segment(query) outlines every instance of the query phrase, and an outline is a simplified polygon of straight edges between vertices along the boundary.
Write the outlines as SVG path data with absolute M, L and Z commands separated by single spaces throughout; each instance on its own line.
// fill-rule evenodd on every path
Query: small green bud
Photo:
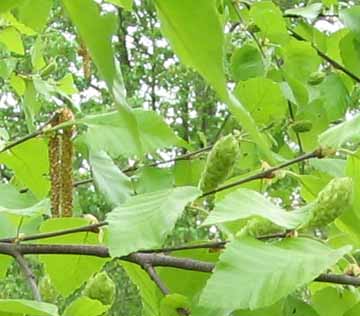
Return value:
M 116 290 L 115 284 L 105 271 L 97 274 L 89 280 L 82 294 L 89 297 L 89 298 L 98 300 L 105 305 L 111 305 L 114 301 Z
M 47 77 L 57 70 L 57 63 L 54 61 L 52 62 L 43 68 L 40 74 L 41 77 L 45 78 Z
M 265 218 L 259 217 L 257 218 L 250 219 L 246 227 L 246 230 L 248 234 L 254 237 L 257 237 L 271 234 L 278 233 L 285 230 L 281 227 L 273 223 L 269 220 Z
M 313 123 L 309 120 L 298 120 L 300 121 L 296 121 L 289 126 L 295 131 L 293 132 L 299 133 L 303 133 L 307 132 L 311 130 L 313 126 Z
M 315 72 L 311 74 L 308 80 L 308 84 L 311 85 L 317 85 L 321 83 L 324 79 L 326 75 L 324 72 L 322 72 L 318 71 L 320 72 Z

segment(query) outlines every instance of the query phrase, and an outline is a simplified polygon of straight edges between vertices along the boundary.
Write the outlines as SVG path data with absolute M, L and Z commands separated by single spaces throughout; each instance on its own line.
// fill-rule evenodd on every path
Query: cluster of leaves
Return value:
M 315 1 L 308 4 L 298 1 L 156 0 L 139 2 L 130 0 L 1 0 L 0 5 L 0 73 L 4 103 L 1 110 L 0 157 L 2 183 L 0 187 L 0 238 L 15 237 L 20 244 L 22 236 L 79 228 L 92 223 L 93 218 L 81 215 L 91 213 L 109 225 L 96 231 L 79 232 L 35 241 L 40 245 L 108 246 L 110 258 L 76 255 L 41 254 L 32 259 L 45 302 L 33 301 L 11 257 L 4 253 L 0 255 L 0 275 L 3 279 L 0 313 L 19 315 L 73 315 L 134 314 L 171 316 L 189 310 L 192 315 L 243 316 L 270 315 L 352 316 L 360 311 L 360 297 L 357 288 L 313 282 L 323 272 L 356 274 L 360 235 L 358 201 L 360 160 L 359 156 L 360 6 L 331 0 Z M 48 127 L 42 128 L 55 109 L 66 106 L 74 110 L 76 127 L 74 173 L 79 182 L 75 183 L 74 218 L 50 218 L 49 190 Z M 140 266 L 120 259 L 139 251 L 186 243 L 193 245 L 210 238 L 220 238 L 227 241 L 226 249 L 190 249 L 174 252 L 174 257 L 201 261 L 215 266 L 211 274 L 159 266 L 156 271 L 166 290 Z M 276 232 L 281 237 L 264 241 L 254 238 Z M 98 276 L 106 283 L 96 284 L 96 296 L 91 287 Z M 206 160 L 203 154 L 219 139 Z M 203 184 L 206 178 L 213 180 L 210 187 Z M 16 292 L 6 286 L 10 279 Z

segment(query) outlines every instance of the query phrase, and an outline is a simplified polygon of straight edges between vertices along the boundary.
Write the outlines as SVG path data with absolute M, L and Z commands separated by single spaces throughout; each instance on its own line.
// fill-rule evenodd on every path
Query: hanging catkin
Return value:
M 51 212 L 53 217 L 60 217 L 60 197 L 61 191 L 60 168 L 60 135 L 56 132 L 50 135 L 48 148 L 49 152 L 49 159 L 50 167 L 49 174 L 50 172 L 51 192 Z M 58 115 L 55 116 L 51 123 L 51 126 L 55 126 L 58 125 Z
M 51 183 L 51 197 L 52 217 L 71 217 L 72 215 L 73 200 L 72 196 L 73 184 L 73 174 L 72 170 L 73 150 L 72 138 L 74 133 L 74 126 L 69 126 L 55 132 L 55 134 L 50 137 L 49 144 L 50 175 Z M 59 111 L 55 119 L 51 123 L 52 127 L 74 119 L 74 115 L 67 107 Z
M 73 189 L 73 174 L 72 170 L 73 152 L 73 146 L 72 139 L 74 132 L 74 126 L 70 126 L 65 128 L 61 131 L 63 132 L 61 140 L 61 153 L 60 151 L 61 159 L 60 167 L 61 173 L 61 205 L 62 217 L 72 217 L 73 197 L 72 193 Z M 70 121 L 74 119 L 74 115 L 68 108 L 64 108 L 61 114 L 61 121 L 63 122 Z

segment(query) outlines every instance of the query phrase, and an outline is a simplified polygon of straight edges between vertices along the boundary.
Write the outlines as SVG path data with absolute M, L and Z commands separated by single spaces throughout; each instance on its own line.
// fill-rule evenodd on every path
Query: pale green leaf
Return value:
M 150 192 L 158 191 L 166 189 L 173 187 L 174 181 L 173 174 L 169 169 L 165 168 L 148 167 L 144 167 L 139 170 L 136 174 L 136 178 L 138 178 L 135 184 L 135 190 L 137 194 L 140 194 Z
M 252 5 L 250 11 L 250 17 L 254 20 L 255 24 L 259 27 L 262 32 L 264 36 L 268 38 L 275 43 L 284 44 L 288 41 L 289 37 L 287 30 L 285 21 L 283 18 L 281 10 L 271 1 L 260 1 L 262 2 L 257 2 Z
M 352 118 L 343 122 L 343 123 L 331 127 L 321 134 L 319 136 L 319 141 L 320 145 L 325 146 L 336 148 L 340 147 L 344 144 L 349 141 L 354 141 L 356 142 L 360 140 L 360 115 L 358 114 Z
M 360 303 L 358 303 L 354 306 L 343 315 L 345 316 L 356 316 L 360 315 Z
M 290 229 L 296 228 L 305 220 L 307 215 L 305 211 L 292 211 L 288 212 L 275 205 L 268 199 L 256 191 L 240 188 L 235 191 L 230 193 L 216 204 L 215 208 L 206 219 L 203 225 L 210 225 L 234 221 L 241 219 L 249 218 L 255 216 L 260 216 L 268 219 L 278 225 Z
M 246 80 L 255 77 L 262 76 L 264 73 L 264 66 L 261 55 L 258 49 L 251 45 L 247 44 L 235 50 L 232 56 L 231 63 L 231 69 L 233 77 L 237 81 L 242 80 Z
M 258 130 L 254 121 L 250 115 L 241 104 L 227 89 L 224 65 L 225 56 L 224 51 L 224 46 L 225 42 L 222 19 L 217 10 L 216 4 L 217 0 L 176 0 L 172 1 L 160 0 L 155 0 L 159 17 L 161 22 L 161 29 L 165 36 L 169 41 L 176 54 L 179 56 L 183 63 L 195 69 L 209 82 L 219 95 L 222 100 L 229 105 L 230 110 L 239 121 L 244 128 L 250 135 L 270 161 L 274 161 L 273 156 L 265 140 Z M 204 34 L 211 34 L 211 36 L 204 36 Z
M 24 80 L 20 77 L 13 74 L 10 78 L 10 83 L 12 87 L 19 96 L 23 96 L 26 90 L 26 84 Z
M 320 92 L 321 96 L 324 100 L 324 107 L 327 112 L 327 116 L 329 120 L 334 121 L 343 117 L 348 107 L 350 100 L 349 94 L 342 80 L 339 75 L 334 74 L 330 74 L 332 75 L 327 76 L 320 85 Z
M 0 315 L 16 315 L 23 316 L 21 315 L 38 316 L 58 316 L 58 309 L 55 305 L 47 303 L 29 300 L 15 299 L 0 299 Z
M 310 282 L 333 265 L 347 253 L 352 250 L 350 246 L 335 250 L 329 248 L 323 244 L 310 239 L 292 238 L 284 240 L 275 244 L 267 244 L 248 237 L 243 238 L 232 241 L 221 256 L 219 261 L 202 294 L 200 300 L 201 305 L 215 308 L 244 309 L 256 309 L 272 305 L 281 299 Z
M 35 1 L 29 0 L 23 4 L 25 5 L 20 6 L 18 14 L 19 14 L 19 20 L 26 25 L 39 32 L 41 32 L 45 26 L 49 17 L 51 8 L 53 4 L 53 0 L 37 0 Z
M 50 209 L 49 200 L 37 201 L 31 194 L 23 193 L 19 193 L 12 185 L 8 184 L 0 184 L 0 212 L 5 212 L 11 214 L 23 216 L 31 216 L 37 214 L 44 214 L 49 215 Z
M 346 161 L 342 159 L 322 158 L 324 159 L 311 159 L 309 162 L 311 166 L 319 171 L 326 173 L 334 177 L 342 177 L 345 175 L 345 171 Z
M 283 54 L 284 60 L 284 64 L 283 68 L 285 72 L 301 81 L 307 81 L 309 77 L 312 73 L 317 71 L 321 63 L 321 60 L 316 51 L 309 42 L 305 42 L 291 39 L 288 44 L 282 47 L 281 50 Z
M 137 147 L 131 140 L 125 119 L 117 111 L 98 115 L 88 116 L 79 121 L 89 127 L 86 137 L 87 142 L 94 151 L 102 150 L 106 151 L 113 157 L 117 157 L 120 155 L 137 155 Z M 152 111 L 137 110 L 133 112 L 139 128 L 139 134 L 142 150 L 147 153 L 153 153 L 160 149 L 175 146 L 188 147 L 187 143 L 178 137 L 173 131 L 165 122 L 161 116 Z
M 109 223 L 109 248 L 112 257 L 122 256 L 138 250 L 152 248 L 161 246 L 167 234 L 171 232 L 177 220 L 181 215 L 186 205 L 200 195 L 200 191 L 194 187 L 180 187 L 172 189 L 148 193 L 131 197 L 123 204 L 107 214 L 107 220 Z
M 311 306 L 307 304 L 303 301 L 293 296 L 290 296 L 285 302 L 283 308 L 283 316 L 320 316 Z
M 41 255 L 40 260 L 44 265 L 45 270 L 55 287 L 62 295 L 66 297 L 88 280 L 90 276 L 100 270 L 107 260 L 103 258 L 82 256 L 80 255 Z M 98 234 L 91 232 L 83 232 L 39 240 L 39 243 L 46 244 L 74 244 L 95 245 L 99 244 Z M 57 231 L 84 226 L 89 224 L 89 221 L 83 218 L 58 218 L 47 220 L 41 225 L 40 230 L 42 233 Z
M 0 61 L 0 77 L 6 80 L 12 74 L 16 67 L 17 63 L 17 59 L 10 57 L 9 58 L 5 58 L 1 60 Z
M 0 3 L 0 13 L 8 11 L 12 9 L 21 5 L 22 5 L 28 1 L 29 0 L 1 0 Z
M 50 186 L 48 177 L 47 177 L 49 165 L 48 158 L 48 150 L 47 145 L 43 139 L 35 138 L 21 144 L 7 151 L 0 154 L 0 162 L 6 165 L 15 172 L 16 179 L 26 187 L 32 191 L 38 199 L 44 198 L 47 194 Z
M 287 15 L 298 16 L 303 17 L 310 20 L 313 20 L 318 17 L 318 16 L 321 12 L 322 8 L 322 4 L 320 3 L 314 3 L 304 7 L 300 7 L 286 10 L 285 13 Z
M 339 45 L 340 51 L 338 50 L 340 52 L 342 63 L 343 64 L 352 72 L 357 75 L 360 76 L 360 39 L 356 38 L 355 34 L 351 32 L 350 32 L 345 35 L 345 36 L 341 38 Z
M 135 284 L 139 291 L 141 297 L 142 309 L 142 316 L 158 316 L 160 312 L 159 309 L 159 303 L 161 295 L 159 288 L 156 285 L 150 278 L 149 276 L 142 268 L 135 264 L 127 262 L 122 261 L 121 265 L 133 283 Z
M 66 74 L 64 77 L 57 82 L 57 86 L 58 90 L 67 95 L 71 95 L 77 93 L 78 93 L 78 91 L 76 87 L 74 82 L 73 75 L 71 74 Z
M 110 306 L 103 305 L 99 300 L 94 300 L 89 298 L 85 296 L 81 296 L 71 302 L 71 304 L 67 306 L 62 315 L 63 316 L 95 316 L 102 315 L 107 312 Z
M 235 95 L 241 101 L 257 122 L 266 124 L 276 120 L 281 120 L 284 116 L 287 110 L 287 103 L 280 88 L 279 84 L 269 79 L 262 77 L 258 77 L 241 82 L 237 85 Z
M 108 2 L 121 7 L 125 9 L 126 10 L 131 10 L 133 5 L 133 0 L 105 0 Z
M 319 316 L 343 316 L 345 312 L 357 303 L 359 299 L 358 295 L 348 290 L 342 290 L 339 288 L 331 287 L 327 287 L 315 293 L 312 298 L 312 305 L 317 312 L 318 312 Z
M 7 48 L 10 51 L 20 55 L 24 55 L 24 48 L 21 36 L 20 34 L 16 29 L 12 27 L 10 27 L 3 29 L 0 33 L 0 43 L 4 44 Z
M 360 40 L 360 6 L 353 6 L 349 8 L 341 11 L 340 12 L 340 17 L 343 22 L 349 29 L 355 33 L 356 37 Z
M 31 60 L 34 70 L 38 71 L 46 65 L 45 61 L 43 57 L 43 53 L 44 45 L 41 37 L 39 36 L 38 36 L 31 50 Z
M 92 171 L 92 174 L 96 184 L 99 191 L 103 193 L 109 202 L 114 205 L 119 205 L 125 202 L 132 192 L 132 186 L 130 178 L 123 174 L 119 168 L 115 165 L 113 161 L 105 152 L 101 151 L 94 152 L 90 151 L 89 159 Z
M 135 149 L 138 155 L 142 154 L 137 123 L 133 114 L 126 100 L 126 93 L 121 72 L 120 67 L 115 59 L 115 53 L 112 44 L 112 37 L 115 33 L 117 28 L 117 17 L 113 14 L 108 13 L 102 16 L 96 3 L 91 0 L 62 0 L 63 3 L 71 19 L 75 25 L 81 37 L 89 51 L 94 62 L 98 69 L 100 74 L 107 84 L 108 88 L 113 96 L 119 112 L 126 127 L 129 141 Z

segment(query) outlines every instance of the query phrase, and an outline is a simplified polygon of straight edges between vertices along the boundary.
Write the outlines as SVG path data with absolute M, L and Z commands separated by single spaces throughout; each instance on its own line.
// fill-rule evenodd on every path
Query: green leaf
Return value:
M 310 20 L 313 20 L 318 17 L 318 16 L 321 12 L 322 8 L 322 4 L 320 3 L 314 3 L 304 7 L 300 7 L 286 10 L 285 13 L 287 15 L 291 15 L 303 17 Z
M 184 147 L 188 149 L 190 148 L 186 142 L 177 136 L 160 115 L 153 111 L 147 111 L 138 109 L 134 111 L 134 115 L 135 115 L 138 126 L 139 126 L 140 138 L 144 152 L 150 153 L 162 148 L 173 146 Z
M 168 168 L 145 167 L 140 169 L 140 171 L 136 172 L 136 176 L 138 179 L 135 184 L 135 190 L 137 194 L 147 193 L 150 192 L 158 191 L 166 189 L 173 187 L 173 183 L 174 181 L 172 172 Z
M 250 17 L 254 20 L 255 24 L 259 27 L 265 37 L 269 38 L 272 42 L 280 44 L 284 44 L 288 41 L 289 37 L 287 30 L 285 21 L 283 18 L 281 10 L 273 3 L 270 1 L 260 1 L 262 2 L 257 2 L 252 5 L 250 11 Z
M 241 188 L 229 194 L 217 203 L 214 210 L 210 214 L 202 225 L 211 225 L 244 219 L 254 216 L 260 216 L 268 219 L 278 225 L 290 229 L 298 227 L 306 218 L 306 212 L 302 211 L 294 211 L 288 212 L 275 205 L 261 194 L 255 191 Z
M 43 68 L 46 64 L 44 59 L 43 54 L 44 45 L 41 37 L 39 36 L 38 36 L 31 50 L 31 60 L 34 70 L 38 71 L 39 70 Z
M 90 276 L 101 269 L 107 259 L 77 255 L 41 255 L 40 260 L 44 265 L 46 273 L 48 274 L 54 286 L 62 295 L 66 297 L 79 287 L 90 278 Z M 88 232 L 78 233 L 45 239 L 38 241 L 42 244 L 72 244 L 95 245 L 99 244 L 98 236 L 96 233 Z M 58 218 L 48 220 L 43 223 L 40 228 L 40 232 L 51 232 L 84 226 L 90 224 L 85 218 Z
M 129 198 L 126 203 L 116 208 L 106 215 L 109 223 L 109 248 L 112 257 L 119 257 L 141 249 L 146 249 L 154 247 L 160 247 L 166 236 L 173 228 L 177 220 L 181 215 L 186 205 L 197 197 L 200 193 L 198 189 L 194 187 L 181 187 L 172 189 L 148 193 Z
M 193 305 L 197 305 L 199 296 L 207 281 L 210 278 L 211 274 L 203 273 L 199 273 L 195 271 L 187 270 L 175 270 L 171 268 L 167 267 L 158 267 L 157 271 L 160 277 L 168 287 L 171 293 L 176 293 L 184 295 L 190 299 Z M 171 254 L 173 256 L 181 258 L 186 258 L 215 263 L 218 259 L 220 252 L 212 251 L 207 250 L 209 249 L 196 249 L 192 250 L 177 251 Z M 188 245 L 196 245 L 196 243 L 192 243 Z
M 181 161 L 176 161 L 174 169 L 175 185 L 178 186 L 184 186 L 188 185 L 195 186 L 198 184 L 199 180 L 200 177 L 205 164 L 204 160 L 179 160 Z
M 47 145 L 43 139 L 38 138 L 34 138 L 0 154 L 0 162 L 6 165 L 15 172 L 16 178 L 23 185 L 31 190 L 38 199 L 43 199 L 48 193 L 50 185 L 47 177 L 49 165 Z
M 189 66 L 197 70 L 212 86 L 224 102 L 228 104 L 230 110 L 239 121 L 244 128 L 250 135 L 270 161 L 274 161 L 273 156 L 264 138 L 259 132 L 253 119 L 238 100 L 227 90 L 224 65 L 225 56 L 224 51 L 224 46 L 225 42 L 222 21 L 216 7 L 216 0 L 178 0 L 171 1 L 161 0 L 155 0 L 163 34 L 168 38 L 173 49 L 185 65 Z M 204 34 L 211 34 L 211 36 L 204 36 Z
M 112 37 L 115 33 L 117 28 L 117 19 L 115 15 L 111 14 L 102 15 L 96 3 L 91 0 L 62 0 L 63 3 L 71 19 L 75 25 L 80 35 L 90 52 L 92 59 L 97 67 L 102 78 L 106 81 L 108 88 L 113 96 L 120 115 L 126 127 L 129 140 L 139 156 L 142 152 L 139 137 L 138 127 L 134 116 L 126 100 L 126 93 L 120 68 L 115 59 L 115 53 L 112 44 Z
M 341 38 L 341 39 L 339 43 L 340 53 L 341 59 L 341 63 L 343 64 L 355 74 L 360 77 L 360 40 L 356 37 L 354 33 L 350 32 Z
M 237 85 L 235 95 L 244 105 L 258 123 L 262 123 L 264 124 L 269 123 L 275 120 L 281 120 L 284 116 L 287 110 L 287 103 L 278 84 L 266 78 L 258 77 L 241 82 Z
M 252 45 L 248 44 L 236 49 L 232 56 L 231 63 L 231 69 L 233 77 L 236 81 L 245 80 L 255 77 L 262 76 L 265 72 L 261 54 L 260 54 L 259 50 Z
M 303 301 L 295 297 L 291 296 L 284 302 L 283 316 L 320 316 L 311 306 L 307 304 Z
M 50 209 L 49 200 L 37 201 L 31 194 L 25 193 L 19 193 L 12 185 L 8 184 L 0 184 L 0 212 L 5 212 L 11 214 L 23 216 L 31 216 L 37 214 L 44 214 L 49 215 Z
M 0 13 L 2 13 L 10 10 L 21 5 L 23 5 L 27 1 L 29 0 L 2 0 L 0 3 Z
M 316 122 L 310 131 L 305 133 L 301 133 L 301 138 L 303 145 L 303 149 L 307 152 L 313 150 L 318 147 L 318 138 L 319 134 L 323 132 L 327 128 L 329 124 L 329 120 L 326 111 L 324 107 L 324 103 L 322 99 L 317 99 L 305 105 L 301 108 L 297 114 L 296 119 L 299 120 L 308 120 L 312 122 Z
M 338 148 L 345 143 L 349 141 L 360 141 L 360 115 L 358 114 L 352 118 L 340 124 L 331 127 L 321 134 L 319 136 L 319 143 L 323 146 L 327 146 L 335 148 Z
M 328 174 L 334 177 L 344 177 L 345 175 L 345 171 L 346 161 L 342 159 L 322 158 L 324 159 L 313 159 L 309 160 L 310 165 L 314 168 L 321 172 L 327 173 Z
M 341 11 L 340 12 L 340 18 L 345 25 L 347 27 L 353 32 L 354 32 L 359 41 L 360 39 L 360 6 L 353 6 L 349 8 Z
M 139 291 L 141 297 L 141 301 L 143 309 L 142 312 L 142 316 L 158 316 L 160 312 L 159 309 L 159 299 L 161 295 L 160 291 L 154 282 L 150 278 L 148 274 L 140 267 L 138 265 L 122 261 L 121 260 L 121 265 L 124 269 L 131 280 L 137 287 Z
M 20 55 L 24 55 L 24 48 L 20 33 L 14 28 L 13 27 L 9 27 L 7 28 L 6 28 L 0 32 L 0 43 L 3 43 L 7 48 L 10 51 Z
M 26 90 L 26 84 L 24 80 L 20 77 L 13 74 L 10 79 L 10 83 L 12 87 L 19 96 L 23 96 Z
M 23 101 L 23 107 L 24 109 L 27 126 L 29 131 L 33 132 L 35 129 L 34 123 L 35 117 L 39 112 L 41 108 L 41 103 L 39 102 L 36 87 L 34 83 L 37 81 L 32 81 L 28 80 L 27 82 L 26 80 L 26 88 Z
M 358 302 L 358 295 L 348 290 L 342 290 L 338 288 L 331 287 L 327 287 L 315 293 L 312 298 L 312 305 L 317 312 L 318 312 L 319 316 L 343 316 L 346 311 L 348 310 Z
M 279 302 L 271 306 L 254 310 L 253 311 L 249 310 L 240 310 L 235 312 L 233 316 L 281 316 L 279 315 L 284 316 L 282 311 L 283 303 L 282 301 Z
M 162 31 L 169 40 L 175 53 L 179 56 L 183 63 L 197 70 L 214 88 L 223 99 L 227 94 L 225 72 L 223 63 L 224 57 L 224 42 L 223 27 L 220 16 L 216 8 L 216 0 L 199 0 L 195 2 L 191 0 L 176 0 L 172 1 L 160 0 L 155 0 L 161 24 Z M 211 33 L 211 37 L 203 35 Z
M 320 85 L 320 92 L 321 96 L 324 100 L 324 107 L 327 112 L 327 116 L 329 120 L 334 121 L 344 116 L 349 104 L 350 100 L 349 94 L 342 80 L 339 76 L 335 74 L 330 74 L 332 75 L 327 76 L 324 80 Z
M 128 11 L 132 10 L 133 2 L 133 0 L 105 0 L 108 2 L 121 7 L 125 9 L 126 10 L 130 10 Z
M 0 61 L 0 77 L 6 80 L 13 72 L 16 67 L 17 63 L 17 60 L 14 58 L 9 57 L 11 58 L 5 58 L 1 60 Z
M 42 302 L 28 300 L 16 299 L 0 299 L 0 313 L 3 315 L 16 315 L 23 316 L 21 315 L 46 316 L 58 316 L 58 309 L 55 305 Z
M 160 305 L 160 316 L 179 316 L 178 309 L 188 310 L 189 312 L 190 308 L 190 304 L 187 297 L 179 294 L 170 294 L 168 295 L 167 295 L 161 300 Z
M 358 303 L 354 306 L 343 315 L 345 316 L 358 316 L 360 313 L 360 303 Z
M 275 244 L 267 244 L 248 237 L 243 238 L 232 241 L 221 256 L 219 261 L 202 294 L 200 300 L 200 305 L 214 308 L 245 309 L 256 309 L 272 305 L 295 290 L 309 283 L 321 273 L 325 271 L 351 250 L 350 246 L 335 250 L 329 248 L 323 244 L 310 239 L 294 238 L 286 239 Z
M 92 150 L 96 151 L 103 150 L 109 153 L 113 157 L 117 157 L 121 155 L 136 155 L 138 152 L 138 148 L 131 140 L 130 132 L 127 127 L 127 123 L 122 115 L 116 111 L 104 114 L 88 116 L 79 121 L 89 127 L 89 129 L 86 135 L 86 139 Z M 174 146 L 189 147 L 183 140 L 176 136 L 172 130 L 158 114 L 152 111 L 138 110 L 133 112 L 139 128 L 139 134 L 142 150 L 147 153 L 153 153 L 160 149 Z
M 92 174 L 96 184 L 99 191 L 103 193 L 109 202 L 114 205 L 119 205 L 125 202 L 132 192 L 132 186 L 130 178 L 123 174 L 119 168 L 115 165 L 113 161 L 105 152 L 101 151 L 96 152 L 90 151 L 89 159 L 92 171 Z
M 24 5 L 20 6 L 19 11 L 19 20 L 26 25 L 39 32 L 41 32 L 45 26 L 47 22 L 53 4 L 53 0 L 41 0 L 31 1 L 31 0 L 24 3 Z
M 76 87 L 74 82 L 73 75 L 71 74 L 66 74 L 64 77 L 57 82 L 58 90 L 67 95 L 71 95 L 77 93 L 78 93 L 78 91 Z
M 95 316 L 102 315 L 107 312 L 110 306 L 103 305 L 99 300 L 94 300 L 89 298 L 85 296 L 80 296 L 68 305 L 62 315 L 63 316 Z
M 308 80 L 311 74 L 317 71 L 321 63 L 321 60 L 314 48 L 311 45 L 311 43 L 291 39 L 286 45 L 281 48 L 284 60 L 284 64 L 283 68 L 285 72 L 303 82 Z

